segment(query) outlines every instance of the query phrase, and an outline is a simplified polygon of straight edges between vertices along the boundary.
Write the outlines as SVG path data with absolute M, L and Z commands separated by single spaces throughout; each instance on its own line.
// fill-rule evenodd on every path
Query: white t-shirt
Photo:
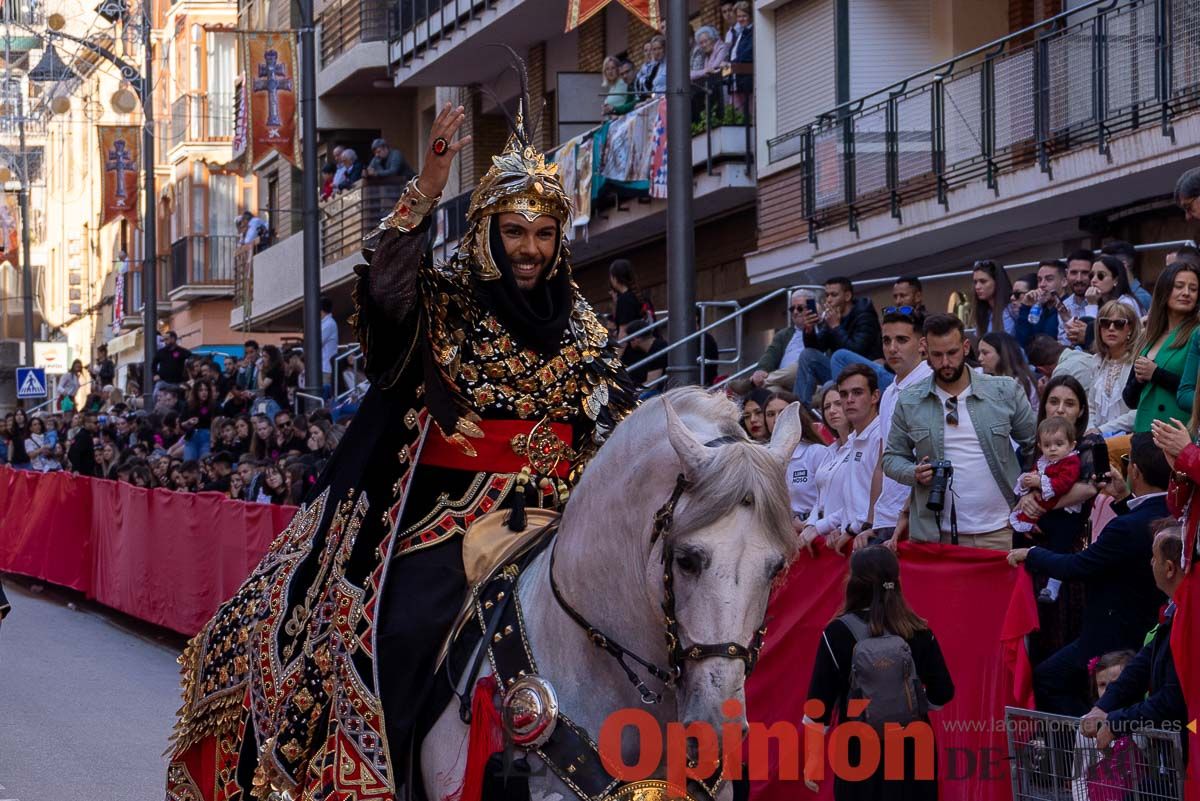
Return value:
M 839 528 L 860 531 L 866 521 L 870 503 L 870 489 L 875 467 L 881 455 L 880 421 L 878 417 L 860 434 L 852 433 L 845 445 L 837 450 L 833 459 L 826 461 L 818 475 L 818 484 L 822 492 L 819 502 L 821 508 L 813 512 L 808 521 L 823 536 Z M 822 516 L 814 520 L 819 510 Z M 828 484 L 822 488 L 822 479 Z
M 989 533 L 1008 526 L 1011 509 L 988 464 L 971 419 L 966 401 L 971 392 L 969 385 L 958 397 L 958 426 L 944 425 L 944 458 L 953 464 L 952 490 L 959 534 L 975 535 Z M 941 531 L 948 534 L 952 530 L 949 502 L 941 515 Z M 950 394 L 935 385 L 935 391 L 944 408 Z
M 842 494 L 844 484 L 837 475 L 850 452 L 851 439 L 849 437 L 844 445 L 839 445 L 836 441 L 825 448 L 817 471 L 817 502 L 805 523 L 815 527 L 821 535 L 827 534 L 840 526 L 840 513 L 843 501 Z
M 875 529 L 895 527 L 904 504 L 911 494 L 911 488 L 884 475 L 880 496 L 876 503 L 872 522 Z M 882 394 L 880 405 L 881 437 L 881 446 L 886 448 L 895 407 L 899 394 L 903 391 L 930 377 L 933 372 L 927 361 L 923 361 L 902 380 L 894 381 Z
M 790 458 L 787 468 L 787 480 L 792 513 L 807 517 L 818 504 L 818 491 L 817 478 L 821 465 L 828 456 L 827 446 L 805 442 L 800 442 Z
M 882 419 L 878 416 L 860 433 L 853 434 L 849 440 L 850 448 L 843 467 L 836 479 L 844 485 L 843 495 L 844 503 L 841 515 L 841 525 L 851 530 L 847 533 L 857 533 L 863 530 L 870 517 L 871 492 L 873 477 L 882 453 Z

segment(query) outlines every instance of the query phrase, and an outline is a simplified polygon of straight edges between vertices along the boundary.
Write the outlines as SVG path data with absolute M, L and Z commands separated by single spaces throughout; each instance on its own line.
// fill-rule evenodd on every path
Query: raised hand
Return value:
M 1150 381 L 1157 366 L 1155 362 L 1144 356 L 1140 356 L 1135 360 L 1133 369 L 1137 380 L 1142 383 L 1146 383 Z
M 1155 445 L 1161 449 L 1169 464 L 1173 468 L 1175 460 L 1186 446 L 1191 443 L 1191 436 L 1185 424 L 1175 418 L 1171 418 L 1170 423 L 1159 420 L 1153 420 L 1151 424 L 1151 431 Z
M 417 184 L 418 190 L 428 197 L 436 197 L 441 194 L 448 180 L 454 157 L 473 140 L 469 134 L 457 140 L 453 139 L 465 121 L 465 110 L 463 106 L 452 107 L 450 103 L 446 103 L 432 125 L 429 138 L 430 150 L 423 165 Z

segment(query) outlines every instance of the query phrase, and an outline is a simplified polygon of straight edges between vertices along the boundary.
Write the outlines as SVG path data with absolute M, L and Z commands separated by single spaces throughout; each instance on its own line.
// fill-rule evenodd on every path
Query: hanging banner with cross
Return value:
M 243 36 L 243 73 L 245 77 L 244 89 L 248 98 L 248 119 L 247 163 L 253 165 L 274 150 L 296 166 L 300 164 L 298 125 L 298 95 L 299 85 L 295 43 L 291 33 L 248 33 Z
M 612 0 L 568 0 L 566 32 L 569 32 L 605 8 Z M 652 28 L 659 29 L 662 22 L 659 0 L 618 0 L 633 16 Z
M 5 192 L 0 198 L 0 262 L 6 262 L 18 267 L 20 263 L 20 215 L 18 198 L 16 192 Z
M 102 207 L 100 225 L 124 218 L 134 227 L 139 227 L 139 202 L 140 146 L 142 131 L 140 126 L 97 126 L 99 138 L 102 172 Z

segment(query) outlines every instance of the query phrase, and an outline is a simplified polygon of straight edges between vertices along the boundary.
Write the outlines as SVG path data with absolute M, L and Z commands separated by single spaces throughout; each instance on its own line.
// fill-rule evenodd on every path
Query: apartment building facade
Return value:
M 364 169 L 370 162 L 374 140 L 382 138 L 411 163 L 420 164 L 417 146 L 418 94 L 433 98 L 433 92 L 397 87 L 388 75 L 386 37 L 396 8 L 385 0 L 318 0 L 314 8 L 317 24 L 317 93 L 318 163 L 331 164 L 335 148 L 352 150 Z M 275 152 L 250 166 L 257 185 L 261 214 L 269 221 L 273 236 L 271 245 L 254 255 L 251 280 L 246 281 L 229 318 L 231 327 L 244 331 L 295 332 L 302 330 L 303 285 L 302 180 L 323 184 L 325 175 L 307 176 Z M 322 293 L 333 299 L 335 319 L 345 319 L 352 310 L 353 265 L 361 259 L 362 238 L 391 210 L 403 187 L 403 178 L 362 178 L 349 188 L 321 199 L 319 213 Z M 298 27 L 299 22 L 287 4 L 250 0 L 239 7 L 240 26 L 251 31 Z M 343 338 L 349 338 L 349 329 L 343 325 Z
M 561 163 L 575 153 L 593 153 L 591 198 L 585 190 L 580 197 L 572 248 L 577 280 L 588 297 L 602 307 L 608 307 L 607 265 L 617 256 L 632 260 L 641 286 L 660 309 L 666 307 L 665 192 L 640 192 L 641 175 L 630 175 L 620 154 L 627 149 L 636 163 L 645 148 L 660 144 L 652 133 L 665 119 L 663 96 L 651 96 L 622 119 L 603 115 L 602 66 L 608 55 L 642 65 L 648 41 L 659 33 L 615 2 L 565 35 L 562 8 L 526 1 L 401 2 L 399 24 L 390 41 L 389 57 L 396 85 L 420 87 L 441 83 L 443 94 L 466 107 L 473 144 L 464 154 L 456 198 L 446 191 L 443 241 L 448 251 L 454 244 L 467 195 L 505 139 L 506 123 L 497 101 L 514 112 L 517 86 L 504 51 L 488 44 L 501 41 L 515 49 L 527 64 L 535 119 L 540 119 L 539 144 Z M 698 93 L 693 118 L 692 165 L 696 244 L 697 295 L 700 299 L 737 298 L 746 288 L 742 255 L 753 238 L 756 152 L 752 108 L 736 110 L 723 87 L 710 94 L 708 109 Z M 696 0 L 688 5 L 691 26 L 712 25 L 723 38 L 726 31 L 716 0 Z M 433 105 L 422 108 L 423 118 L 432 120 Z M 564 173 L 585 173 L 566 165 Z M 490 94 L 472 88 L 479 85 L 489 88 Z
M 80 359 L 86 366 L 94 358 L 94 345 L 113 336 L 115 268 L 133 249 L 134 231 L 126 222 L 100 227 L 102 161 L 98 126 L 139 124 L 140 110 L 125 103 L 127 88 L 116 71 L 94 52 L 68 41 L 30 37 L 37 47 L 28 52 L 21 81 L 25 114 L 26 153 L 30 157 L 32 265 L 35 269 L 35 305 L 43 311 L 42 325 L 35 328 L 35 341 L 66 342 L 69 360 Z M 119 57 L 134 60 L 142 53 L 135 37 L 100 19 L 82 18 L 59 3 L 47 3 L 27 28 L 44 28 L 50 15 L 60 13 L 66 19 L 62 32 L 78 37 L 87 36 Z M 59 75 L 42 72 L 56 62 L 69 70 Z
M 1141 0 L 1102 3 L 1085 0 L 904 0 L 792 0 L 756 3 L 756 49 L 761 56 L 759 106 L 760 191 L 757 248 L 745 260 L 750 282 L 818 283 L 832 274 L 866 278 L 902 274 L 927 275 L 965 268 L 984 257 L 1009 264 L 1050 257 L 1117 238 L 1146 243 L 1190 238 L 1190 232 L 1170 197 L 1178 173 L 1199 163 L 1200 9 L 1193 3 Z M 1142 279 L 1150 281 L 1162 265 L 1162 253 L 1143 256 Z M 948 282 L 926 297 L 931 306 L 942 306 L 950 290 L 963 288 Z
M 239 244 L 237 217 L 244 211 L 257 211 L 256 181 L 242 177 L 240 165 L 233 162 L 235 80 L 239 71 L 238 5 L 232 0 L 179 0 L 162 4 L 157 60 L 164 65 L 162 80 L 156 82 L 158 165 L 157 213 L 159 261 L 167 307 L 162 315 L 185 347 L 237 349 L 245 336 L 229 328 L 234 291 L 234 263 Z
M 413 168 L 419 170 L 432 120 L 443 103 L 465 106 L 468 118 L 463 130 L 474 142 L 460 155 L 436 217 L 435 258 L 451 256 L 463 229 L 470 193 L 503 146 L 509 130 L 505 114 L 516 114 L 519 88 L 506 51 L 490 45 L 500 41 L 513 48 L 527 65 L 533 109 L 525 109 L 527 119 L 537 124 L 537 143 L 555 159 L 571 158 L 573 173 L 582 149 L 603 147 L 603 142 L 624 141 L 647 165 L 658 118 L 657 98 L 650 97 L 622 121 L 602 115 L 601 69 L 606 55 L 625 56 L 640 66 L 646 44 L 657 32 L 616 4 L 564 35 L 565 7 L 550 13 L 544 3 L 483 0 L 437 3 L 342 0 L 317 5 L 320 44 L 317 81 L 320 151 L 324 159 L 334 145 L 351 145 L 366 159 L 370 139 L 380 135 L 399 148 Z M 753 244 L 755 187 L 752 107 L 739 116 L 710 107 L 713 126 L 694 125 L 692 142 L 697 248 L 698 295 L 702 298 L 729 298 L 746 289 L 742 254 Z M 615 175 L 629 164 L 616 164 L 609 175 L 600 157 L 595 181 L 604 186 L 583 196 L 584 213 L 576 217 L 571 246 L 576 278 L 590 299 L 605 307 L 609 304 L 607 266 L 618 255 L 633 260 L 642 286 L 659 307 L 666 307 L 665 252 L 666 200 L 650 190 L 647 171 Z M 353 265 L 361 260 L 361 241 L 398 198 L 400 183 L 364 180 L 358 188 L 322 202 L 322 288 L 335 302 L 335 317 L 349 310 Z M 233 310 L 233 325 L 298 330 L 301 305 L 301 240 L 294 211 L 281 226 L 276 246 L 256 255 L 251 302 Z M 722 27 L 717 0 L 692 2 L 691 22 Z M 260 184 L 274 180 L 265 165 L 255 165 Z

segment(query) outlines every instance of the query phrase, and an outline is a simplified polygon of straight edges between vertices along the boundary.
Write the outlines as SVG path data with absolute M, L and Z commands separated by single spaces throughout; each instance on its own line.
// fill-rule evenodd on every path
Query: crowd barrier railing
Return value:
M 1079 718 L 1011 707 L 1005 710 L 1005 729 L 1007 733 L 1014 801 L 1091 801 L 1095 799 L 1137 798 L 1141 801 L 1172 801 L 1183 798 L 1184 768 L 1181 733 L 1155 728 L 1145 728 L 1118 738 L 1106 749 L 1099 749 L 1096 739 L 1082 735 Z

